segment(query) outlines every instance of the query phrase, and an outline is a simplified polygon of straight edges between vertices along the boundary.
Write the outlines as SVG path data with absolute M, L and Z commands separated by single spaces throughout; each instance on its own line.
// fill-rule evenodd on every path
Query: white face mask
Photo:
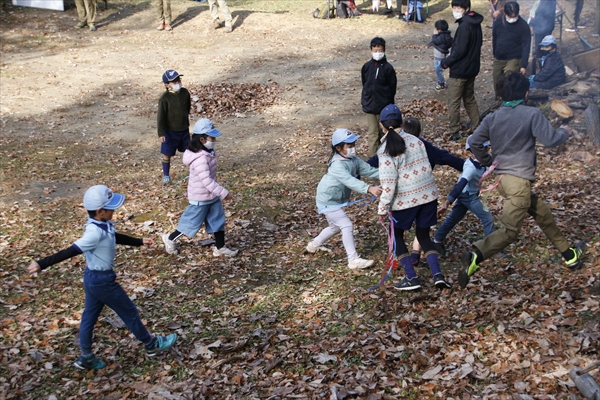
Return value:
M 209 150 L 214 150 L 216 142 L 207 140 L 205 144 L 204 142 L 204 146 Z
M 463 17 L 464 13 L 462 12 L 457 11 L 453 11 L 453 18 L 454 16 L 455 20 L 457 20 Z
M 179 92 L 182 87 L 182 84 L 180 83 L 176 84 L 175 84 L 171 86 L 171 90 L 175 92 Z
M 352 157 L 356 156 L 356 151 L 355 147 L 350 147 L 352 148 L 347 148 L 346 151 L 345 157 L 348 158 L 352 158 Z
M 513 24 L 511 23 L 516 23 L 518 20 L 518 16 L 514 18 L 508 18 L 507 16 L 506 20 L 507 22 Z
M 372 58 L 377 61 L 380 61 L 385 55 L 385 53 L 383 52 L 376 52 L 372 53 Z

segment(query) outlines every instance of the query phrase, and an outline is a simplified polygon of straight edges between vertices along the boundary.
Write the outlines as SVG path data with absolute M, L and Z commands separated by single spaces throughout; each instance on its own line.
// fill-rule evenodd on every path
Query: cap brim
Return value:
M 353 134 L 345 138 L 342 142 L 345 143 L 353 143 L 357 141 L 360 137 L 361 136 Z
M 211 137 L 217 137 L 222 135 L 222 132 L 218 130 L 214 128 L 205 134 Z
M 102 208 L 106 210 L 115 210 L 121 207 L 123 204 L 125 200 L 125 196 L 121 194 L 113 193 L 113 196 L 111 200 L 108 204 L 103 206 Z

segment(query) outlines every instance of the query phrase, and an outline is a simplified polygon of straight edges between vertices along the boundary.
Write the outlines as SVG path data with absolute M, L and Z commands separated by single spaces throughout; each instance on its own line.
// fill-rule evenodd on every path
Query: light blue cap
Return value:
M 360 136 L 353 134 L 350 130 L 341 128 L 339 128 L 334 131 L 332 138 L 332 145 L 335 146 L 342 143 L 354 143 L 358 138 L 359 140 Z

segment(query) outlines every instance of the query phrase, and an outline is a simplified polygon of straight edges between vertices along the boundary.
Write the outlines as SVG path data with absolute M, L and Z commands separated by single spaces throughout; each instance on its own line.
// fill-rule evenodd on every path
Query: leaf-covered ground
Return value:
M 326 245 L 331 251 L 308 255 L 303 248 L 326 224 L 316 212 L 313 198 L 316 186 L 326 167 L 330 134 L 338 126 L 325 119 L 295 121 L 284 109 L 295 106 L 306 83 L 294 85 L 282 78 L 281 83 L 241 86 L 204 85 L 197 96 L 211 100 L 196 111 L 212 116 L 220 114 L 223 141 L 218 142 L 219 180 L 235 197 L 225 205 L 227 216 L 226 244 L 241 251 L 236 259 L 216 259 L 201 242 L 211 237 L 201 232 L 194 240 L 182 240 L 180 255 L 166 255 L 159 234 L 173 230 L 186 204 L 186 171 L 177 155 L 173 163 L 174 186 L 159 186 L 157 147 L 115 137 L 91 124 L 75 122 L 78 131 L 65 121 L 78 112 L 99 114 L 97 107 L 106 101 L 106 118 L 120 123 L 123 113 L 152 120 L 155 93 L 140 83 L 130 83 L 136 100 L 128 103 L 116 87 L 96 92 L 99 98 L 81 97 L 78 109 L 58 108 L 42 116 L 3 114 L 0 153 L 2 187 L 0 207 L 0 303 L 0 398 L 106 399 L 277 398 L 337 399 L 476 398 L 562 399 L 581 395 L 566 374 L 575 366 L 584 366 L 597 359 L 600 348 L 600 190 L 598 154 L 580 128 L 562 149 L 539 149 L 536 191 L 551 207 L 559 226 L 572 243 L 582 238 L 588 245 L 585 269 L 574 273 L 565 268 L 562 259 L 530 218 L 525 221 L 519 241 L 509 247 L 510 259 L 489 259 L 464 291 L 456 283 L 459 253 L 482 234 L 479 220 L 469 215 L 447 240 L 448 255 L 441 267 L 454 284 L 452 290 L 438 291 L 433 286 L 426 268 L 418 269 L 425 287 L 418 293 L 398 293 L 390 285 L 402 276 L 397 272 L 383 290 L 366 292 L 379 281 L 387 253 L 386 234 L 377 221 L 375 204 L 347 209 L 355 223 L 355 235 L 360 255 L 377 260 L 377 265 L 368 271 L 349 271 L 339 236 Z M 157 241 L 155 248 L 120 248 L 115 264 L 120 283 L 132 297 L 149 329 L 156 334 L 176 333 L 181 337 L 173 350 L 155 359 L 146 359 L 143 347 L 107 308 L 96 326 L 94 352 L 109 364 L 103 371 L 82 372 L 70 366 L 79 355 L 77 331 L 83 307 L 83 257 L 73 258 L 31 278 L 24 270 L 32 260 L 65 248 L 80 236 L 86 216 L 80 201 L 87 186 L 103 181 L 128 198 L 115 217 L 119 231 Z M 464 143 L 446 143 L 443 123 L 446 111 L 443 98 L 433 92 L 416 98 L 406 93 L 399 102 L 406 115 L 419 116 L 429 127 L 426 138 L 462 157 Z M 453 170 L 437 167 L 435 174 L 442 193 L 448 193 L 458 176 Z M 494 193 L 487 199 L 494 216 L 499 217 L 502 200 Z M 306 102 L 295 115 L 319 111 L 307 96 Z M 226 105 L 218 103 L 218 90 L 232 90 Z M 255 90 L 258 103 L 236 112 L 248 103 L 248 90 Z M 349 82 L 342 89 L 357 97 L 357 82 Z M 588 162 L 575 161 L 573 154 L 589 154 Z M 583 120 L 579 113 L 570 123 L 579 128 Z M 363 126 L 352 126 L 360 135 L 367 135 Z M 365 154 L 365 143 L 359 141 L 358 154 Z M 330 91 L 331 83 L 317 82 Z M 253 139 L 249 144 L 240 132 Z

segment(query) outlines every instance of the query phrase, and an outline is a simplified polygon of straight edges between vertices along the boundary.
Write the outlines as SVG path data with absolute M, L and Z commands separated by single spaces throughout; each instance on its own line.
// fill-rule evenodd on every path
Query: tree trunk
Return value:
M 600 147 L 600 109 L 594 102 L 585 110 L 584 115 L 587 128 L 587 132 L 592 142 L 595 146 Z

